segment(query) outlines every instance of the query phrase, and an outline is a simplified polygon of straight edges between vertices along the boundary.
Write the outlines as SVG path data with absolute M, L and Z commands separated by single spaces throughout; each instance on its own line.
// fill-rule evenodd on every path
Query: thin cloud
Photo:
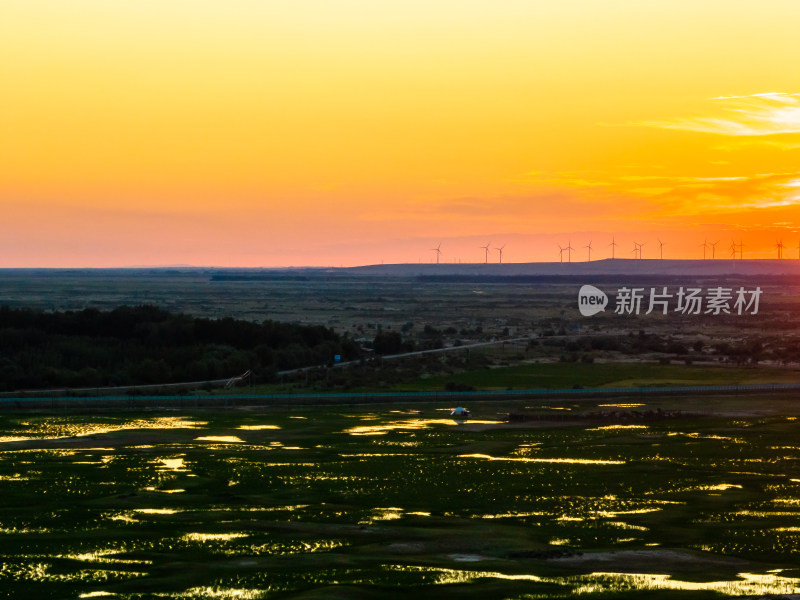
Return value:
M 712 99 L 724 104 L 725 115 L 704 117 L 680 118 L 663 121 L 643 121 L 633 125 L 709 133 L 737 137 L 744 136 L 763 136 L 800 133 L 800 99 L 797 94 L 773 93 L 765 93 L 748 96 L 725 96 Z
M 795 190 L 798 173 L 780 173 L 776 174 L 762 174 L 746 177 L 724 178 L 696 178 L 698 183 L 692 183 L 680 178 L 674 182 L 672 188 L 658 197 L 666 204 L 672 204 L 677 214 L 697 212 L 699 210 L 706 212 L 728 211 L 732 209 L 748 208 L 752 209 L 793 206 L 800 203 L 800 197 Z
M 760 200 L 738 206 L 742 208 L 767 208 L 782 207 L 795 206 L 800 204 L 800 196 L 794 196 L 796 197 L 791 197 L 780 200 Z
M 558 188 L 575 190 L 575 195 L 568 195 L 556 202 L 535 202 L 537 216 L 542 222 L 564 214 L 576 214 L 601 221 L 624 219 L 639 220 L 657 215 L 663 218 L 674 216 L 686 217 L 706 213 L 720 214 L 746 209 L 765 209 L 800 205 L 800 172 L 759 173 L 747 175 L 674 175 L 651 173 L 616 175 L 608 172 L 592 171 L 581 177 L 575 172 L 558 172 L 540 180 Z M 516 216 L 521 219 L 530 215 L 524 211 L 519 211 Z
M 794 98 L 800 94 L 790 94 L 782 92 L 766 92 L 768 93 L 763 93 L 748 95 L 744 95 L 722 96 L 711 98 L 713 100 L 726 100 L 737 99 L 760 98 L 767 98 L 782 102 L 792 103 Z

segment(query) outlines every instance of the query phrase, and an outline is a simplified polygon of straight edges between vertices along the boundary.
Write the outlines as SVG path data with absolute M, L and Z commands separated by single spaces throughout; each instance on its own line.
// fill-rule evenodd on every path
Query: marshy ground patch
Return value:
M 768 405 L 752 397 L 750 415 L 741 415 L 742 398 L 684 399 L 631 401 L 479 403 L 469 406 L 478 423 L 449 423 L 436 405 L 169 411 L 142 416 L 111 411 L 99 416 L 53 412 L 5 413 L 0 421 L 0 478 L 4 494 L 0 509 L 0 587 L 11 597 L 113 597 L 117 598 L 322 597 L 332 590 L 355 590 L 353 597 L 478 597 L 568 597 L 574 595 L 674 597 L 800 593 L 800 574 L 795 565 L 800 536 L 800 457 L 793 400 L 771 399 Z M 703 412 L 634 425 L 597 420 L 601 411 L 654 411 L 656 402 L 667 411 L 702 406 Z M 505 424 L 499 414 L 525 408 L 545 416 L 532 423 Z M 360 427 L 380 435 L 353 435 Z M 575 417 L 564 422 L 559 406 Z

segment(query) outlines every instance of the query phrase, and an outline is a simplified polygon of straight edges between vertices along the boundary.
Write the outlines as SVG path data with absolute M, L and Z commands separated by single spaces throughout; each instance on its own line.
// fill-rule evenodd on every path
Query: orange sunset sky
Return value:
M 432 248 L 441 243 L 442 262 L 484 262 L 483 245 L 504 246 L 503 262 L 558 261 L 558 244 L 573 243 L 573 260 L 586 260 L 590 240 L 594 259 L 607 258 L 615 238 L 617 257 L 633 258 L 633 242 L 644 242 L 644 258 L 656 258 L 661 239 L 665 258 L 703 258 L 703 241 L 717 242 L 716 257 L 729 258 L 731 241 L 743 244 L 744 258 L 777 258 L 776 243 L 783 240 L 787 259 L 800 256 L 800 8 L 798 0 L 194 0 L 2 0 L 0 10 L 0 267 L 94 267 L 183 264 L 229 266 L 348 265 L 435 260 Z

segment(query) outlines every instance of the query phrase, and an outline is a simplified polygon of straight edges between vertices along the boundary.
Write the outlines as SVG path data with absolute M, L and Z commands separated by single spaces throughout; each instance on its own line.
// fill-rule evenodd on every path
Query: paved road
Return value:
M 401 358 L 430 354 L 466 350 L 475 348 L 524 342 L 526 343 L 532 339 L 538 339 L 533 337 L 520 337 L 514 338 L 495 339 L 487 342 L 481 342 L 469 344 L 417 351 L 391 355 L 375 355 L 371 358 L 379 359 L 383 361 Z M 279 375 L 291 374 L 320 368 L 320 366 L 311 366 L 288 370 L 279 371 Z M 361 363 L 360 359 L 353 361 L 334 363 L 332 367 L 340 367 Z M 552 336 L 555 337 L 567 337 L 565 336 Z

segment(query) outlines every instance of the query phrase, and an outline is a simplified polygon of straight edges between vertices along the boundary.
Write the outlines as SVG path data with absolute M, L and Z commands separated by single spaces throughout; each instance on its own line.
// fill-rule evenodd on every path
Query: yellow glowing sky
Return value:
M 798 0 L 403 0 L 135 0 L 3 0 L 0 9 L 0 267 L 184 264 L 232 266 L 327 265 L 432 261 L 431 248 L 442 243 L 442 261 L 483 262 L 485 244 L 505 245 L 504 261 L 558 260 L 558 245 L 594 246 L 593 258 L 608 257 L 612 238 L 620 244 L 617 256 L 631 257 L 632 241 L 647 242 L 645 258 L 664 240 L 667 258 L 701 258 L 703 241 L 720 241 L 716 253 L 727 256 L 732 238 L 745 244 L 745 258 L 774 257 L 779 239 L 796 253 L 800 237 L 800 8 Z

